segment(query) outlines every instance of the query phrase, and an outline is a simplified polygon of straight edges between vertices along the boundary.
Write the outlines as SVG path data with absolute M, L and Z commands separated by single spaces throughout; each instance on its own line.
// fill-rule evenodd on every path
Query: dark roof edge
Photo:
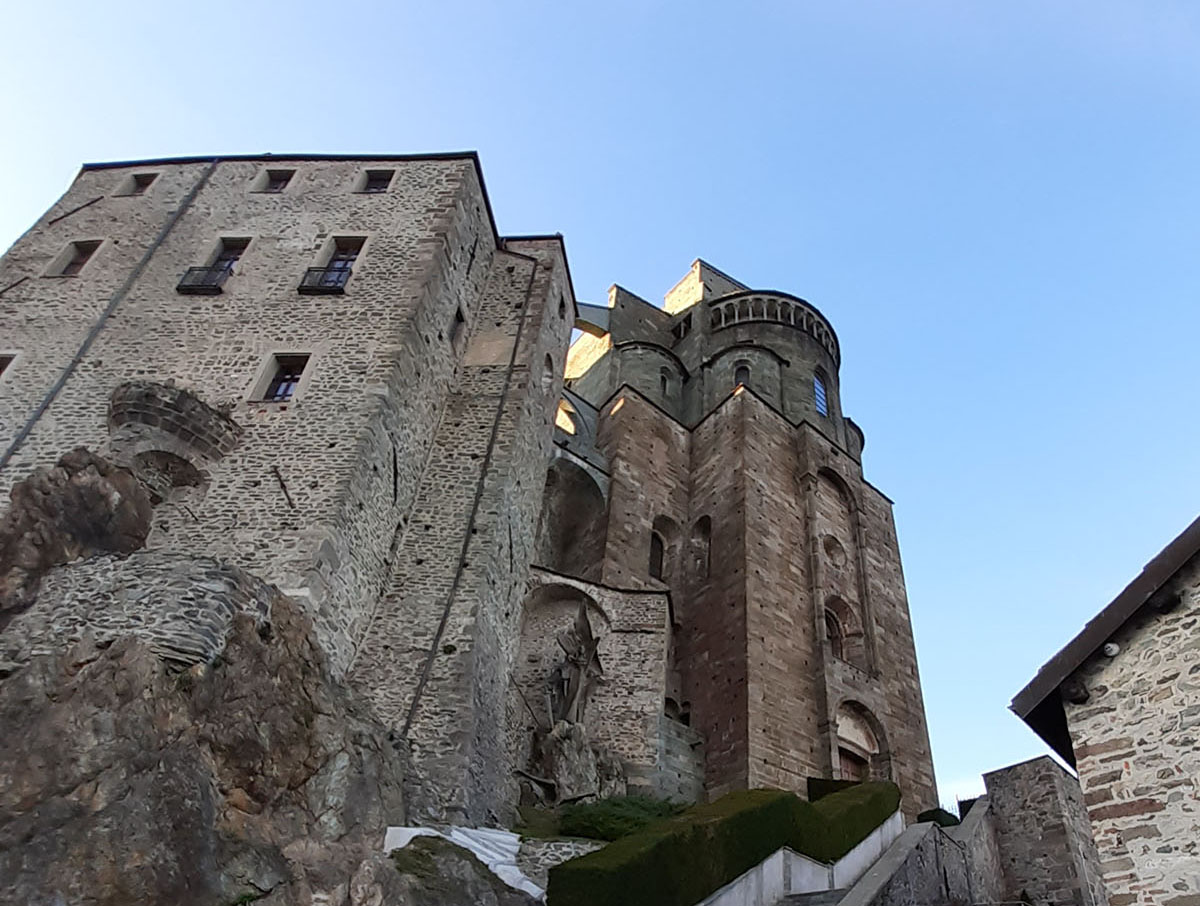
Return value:
M 302 160 L 329 161 L 388 161 L 392 160 L 403 161 L 470 159 L 478 161 L 478 152 L 471 151 L 437 152 L 406 154 L 362 154 L 280 153 L 185 156 L 85 163 L 81 167 L 83 171 L 142 166 L 223 162 Z
M 494 242 L 499 246 L 500 238 L 489 194 L 487 190 L 478 151 L 458 151 L 454 152 L 434 152 L 403 154 L 322 154 L 282 153 L 189 156 L 86 163 L 81 166 L 81 172 L 134 167 L 257 161 L 268 162 L 291 161 L 357 161 L 374 162 L 397 161 L 403 162 L 430 161 L 470 160 L 474 165 L 493 234 Z
M 1197 518 L 1146 565 L 1138 576 L 1070 641 L 1039 669 L 1038 674 L 1011 700 L 1010 709 L 1029 724 L 1029 715 L 1119 629 L 1181 568 L 1200 550 L 1200 518 Z

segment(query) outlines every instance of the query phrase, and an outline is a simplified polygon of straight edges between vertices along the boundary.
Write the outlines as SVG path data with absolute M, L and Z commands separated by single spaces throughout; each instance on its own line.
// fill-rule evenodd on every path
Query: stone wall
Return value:
M 210 662 L 223 650 L 236 613 L 249 613 L 260 626 L 269 623 L 272 604 L 279 596 L 278 590 L 237 567 L 213 559 L 159 550 L 135 552 L 127 557 L 101 556 L 58 567 L 44 575 L 35 605 L 15 617 L 0 635 L 0 671 L 10 671 L 39 655 L 55 655 L 86 636 L 97 642 L 112 642 L 129 634 L 143 640 L 156 655 L 181 666 Z
M 458 355 L 448 335 L 458 306 L 473 321 L 495 242 L 472 160 L 462 158 L 351 160 L 242 160 L 85 169 L 59 203 L 0 260 L 0 283 L 29 278 L 0 297 L 0 321 L 12 326 L 4 340 L 20 351 L 6 382 L 3 442 L 7 447 L 110 304 L 111 313 L 73 373 L 0 474 L 0 493 L 32 468 L 81 443 L 100 450 L 108 440 L 107 412 L 112 392 L 130 380 L 173 381 L 245 428 L 238 448 L 210 472 L 202 505 L 171 525 L 171 547 L 232 562 L 308 601 L 336 669 L 347 666 L 387 569 L 396 526 L 408 512 Z M 301 295 L 296 289 L 307 267 L 319 264 L 336 234 L 366 238 L 343 295 Z M 224 236 L 250 240 L 219 296 L 180 295 L 175 286 L 188 267 L 207 264 Z M 297 394 L 287 403 L 263 403 L 253 398 L 275 352 L 311 355 Z M 66 242 L 102 238 L 102 245 L 76 278 L 42 275 Z M 396 170 L 386 193 L 356 194 L 356 183 L 366 166 Z M 255 191 L 266 166 L 296 169 L 282 194 Z M 116 195 L 132 171 L 160 174 L 143 196 Z
M 1087 808 L 1102 863 L 1103 878 L 1113 906 L 1154 903 L 1158 906 L 1193 906 L 1200 903 L 1200 698 L 1200 632 L 1200 560 L 1193 558 L 1161 591 L 1164 601 L 1178 595 L 1178 603 L 1164 613 L 1149 605 L 1111 638 L 1121 649 L 1112 658 L 1097 653 L 1074 676 L 1090 696 L 1085 703 L 1063 702 Z
M 524 601 L 520 657 L 514 665 L 513 708 L 521 718 L 511 724 L 509 745 L 517 768 L 528 765 L 529 745 L 537 724 L 548 725 L 545 703 L 546 678 L 563 657 L 556 636 L 573 622 L 581 600 L 586 604 L 591 627 L 599 642 L 598 654 L 604 676 L 592 693 L 583 718 L 591 741 L 621 759 L 632 789 L 647 792 L 682 784 L 671 772 L 676 770 L 679 752 L 663 736 L 662 718 L 667 679 L 668 615 L 666 595 L 660 592 L 615 589 L 558 575 L 542 570 L 533 570 L 534 588 Z
M 1048 756 L 1044 756 L 984 775 L 988 800 L 1010 899 L 1030 898 L 1035 906 L 1100 906 L 1108 902 L 1098 871 L 1099 862 L 1083 803 L 1079 783 Z

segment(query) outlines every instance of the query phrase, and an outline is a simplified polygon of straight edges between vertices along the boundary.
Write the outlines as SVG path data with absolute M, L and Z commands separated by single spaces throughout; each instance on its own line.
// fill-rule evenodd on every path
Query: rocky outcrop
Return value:
M 0 629 L 35 600 L 41 576 L 53 567 L 99 553 L 129 553 L 142 547 L 149 532 L 152 518 L 152 506 L 149 494 L 131 472 L 81 447 L 65 454 L 53 468 L 39 468 L 11 489 L 11 506 L 0 520 Z
M 379 851 L 387 824 L 405 824 L 402 762 L 384 730 L 330 675 L 308 619 L 294 601 L 281 595 L 267 625 L 244 613 L 235 615 L 224 652 L 215 662 L 173 672 L 142 640 L 127 636 L 104 648 L 87 639 L 61 655 L 38 657 L 0 683 L 0 903 L 101 905 L 139 903 L 210 906 L 255 900 L 263 904 L 350 903 L 352 880 L 362 881 L 383 865 Z M 398 875 L 379 889 L 404 891 Z M 366 898 L 355 904 L 415 901 Z
M 402 849 L 396 850 L 388 856 L 376 856 L 363 864 L 351 884 L 350 906 L 532 906 L 537 902 L 526 894 L 506 885 L 470 852 L 440 837 L 423 836 L 415 839 Z
M 557 722 L 548 733 L 535 735 L 534 746 L 535 765 L 541 780 L 529 789 L 538 793 L 537 802 L 548 796 L 550 801 L 561 803 L 623 795 L 627 792 L 624 769 L 618 759 L 602 747 L 591 743 L 585 724 L 564 721 Z

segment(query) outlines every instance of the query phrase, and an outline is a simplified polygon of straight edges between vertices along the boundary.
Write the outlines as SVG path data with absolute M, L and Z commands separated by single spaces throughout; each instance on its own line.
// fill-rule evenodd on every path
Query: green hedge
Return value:
M 810 802 L 815 802 L 831 794 L 859 784 L 861 781 L 844 780 L 811 777 L 807 779 L 807 797 Z
M 684 810 L 684 805 L 640 795 L 628 795 L 608 798 L 589 803 L 572 804 L 562 808 L 557 832 L 562 835 L 613 841 L 637 832 L 657 820 L 675 815 Z
M 784 846 L 823 862 L 832 862 L 849 851 L 899 806 L 899 790 L 891 783 L 866 783 L 830 795 L 815 803 L 805 802 L 793 794 L 776 790 L 750 790 L 731 793 L 712 803 L 694 807 L 678 816 L 657 821 L 638 833 L 615 841 L 601 850 L 551 868 L 549 875 L 548 898 L 549 906 L 692 906 Z
M 948 827 L 960 824 L 960 819 L 948 811 L 938 807 L 921 812 L 917 817 L 917 822 L 932 822 L 937 824 L 942 827 Z

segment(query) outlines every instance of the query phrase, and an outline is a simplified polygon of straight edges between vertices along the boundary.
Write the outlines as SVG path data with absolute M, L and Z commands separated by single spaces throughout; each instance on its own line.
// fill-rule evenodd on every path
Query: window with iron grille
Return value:
M 212 263 L 211 267 L 216 270 L 222 271 L 227 274 L 232 272 L 235 265 L 248 247 L 250 240 L 246 238 L 223 238 L 217 254 Z
M 828 416 L 828 403 L 826 387 L 824 380 L 820 374 L 815 374 L 813 379 L 814 393 L 817 413 L 823 416 Z
M 294 170 L 268 170 L 265 183 L 262 191 L 268 193 L 279 193 L 283 192 L 290 182 L 295 172 Z
M 60 276 L 77 276 L 82 269 L 101 245 L 101 241 L 78 241 L 71 244 L 70 257 L 58 272 Z
M 374 194 L 387 192 L 395 172 L 391 170 L 371 170 L 366 172 L 364 184 L 361 190 L 363 193 Z
M 335 237 L 333 250 L 324 267 L 308 268 L 302 280 L 299 291 L 306 294 L 342 294 L 365 241 L 363 237 Z
M 263 401 L 285 402 L 291 399 L 294 395 L 309 359 L 309 355 L 276 355 L 274 359 L 273 372 L 262 395 Z

